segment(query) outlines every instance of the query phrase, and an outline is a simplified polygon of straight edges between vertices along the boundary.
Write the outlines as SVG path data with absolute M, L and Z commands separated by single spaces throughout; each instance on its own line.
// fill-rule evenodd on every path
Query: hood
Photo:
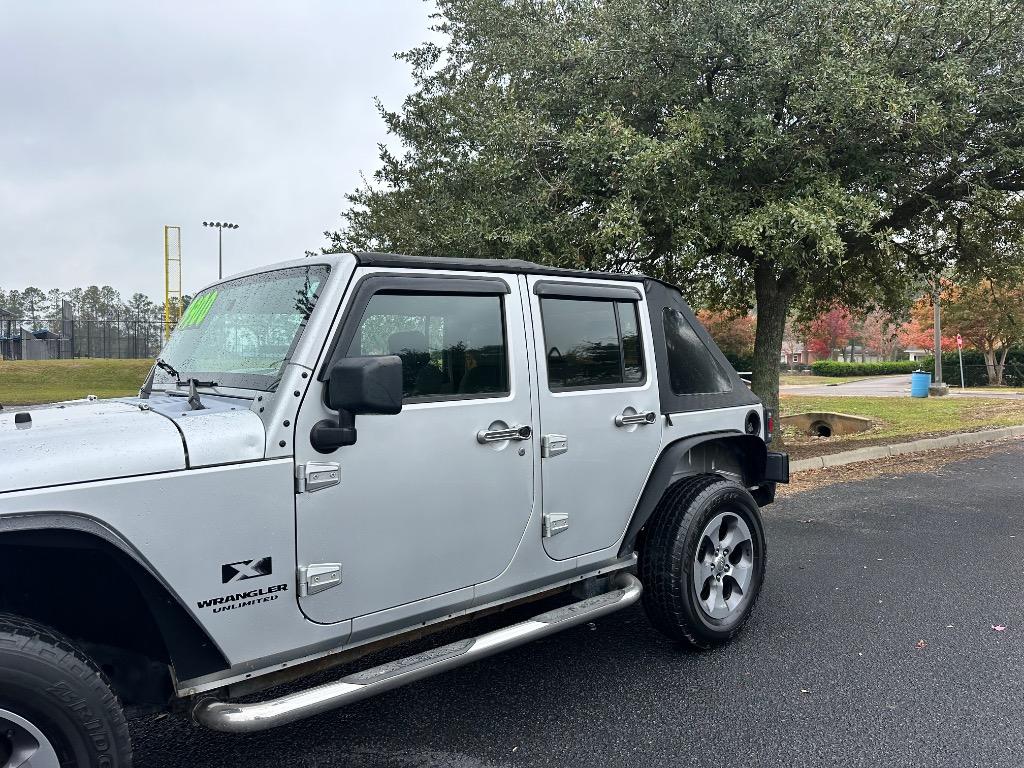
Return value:
M 189 468 L 263 459 L 265 455 L 266 433 L 262 420 L 250 410 L 250 400 L 202 394 L 201 399 L 203 410 L 191 410 L 185 397 L 154 393 L 149 400 L 132 402 L 144 402 L 154 411 L 172 420 L 182 435 L 188 452 L 187 459 Z
M 156 395 L 147 402 L 135 399 L 75 401 L 34 408 L 10 408 L 0 413 L 0 492 L 117 478 L 260 459 L 265 455 L 265 429 L 260 418 L 249 410 L 247 400 L 203 396 L 205 410 L 191 411 L 183 398 Z
M 138 405 L 115 401 L 73 401 L 41 408 L 21 409 L 13 408 L 0 413 L 0 492 L 183 469 L 186 465 L 182 437 L 172 422 L 157 413 L 142 410 Z

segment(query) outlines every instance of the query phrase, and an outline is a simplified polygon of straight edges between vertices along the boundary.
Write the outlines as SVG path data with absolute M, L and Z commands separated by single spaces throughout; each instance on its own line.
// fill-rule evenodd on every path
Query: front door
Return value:
M 533 432 L 523 312 L 519 283 L 507 276 L 475 274 L 471 277 L 422 272 L 382 274 L 361 270 L 337 341 L 335 356 L 399 355 L 403 361 L 403 411 L 396 415 L 357 415 L 357 442 L 324 456 L 310 446 L 309 433 L 316 421 L 333 416 L 324 406 L 321 382 L 315 381 L 301 408 L 297 426 L 296 463 L 333 462 L 339 465 L 340 483 L 296 496 L 298 564 L 340 563 L 342 583 L 300 599 L 303 612 L 315 622 L 336 622 L 431 598 L 432 610 L 461 589 L 496 577 L 510 563 L 530 517 L 533 500 Z
M 542 434 L 542 476 L 545 550 L 554 559 L 564 559 L 613 546 L 622 535 L 660 448 L 662 428 L 649 323 L 640 284 L 529 279 L 539 373 L 540 430 Z

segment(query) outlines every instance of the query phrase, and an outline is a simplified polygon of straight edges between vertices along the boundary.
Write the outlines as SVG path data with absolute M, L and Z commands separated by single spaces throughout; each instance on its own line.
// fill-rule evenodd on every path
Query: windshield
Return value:
M 274 387 L 314 307 L 330 268 L 325 265 L 312 265 L 257 274 L 219 284 L 196 295 L 188 306 L 161 354 L 161 359 L 175 369 L 183 380 L 191 378 L 215 381 L 222 386 L 268 391 Z M 158 368 L 154 377 L 154 387 L 163 388 L 175 385 L 174 375 Z

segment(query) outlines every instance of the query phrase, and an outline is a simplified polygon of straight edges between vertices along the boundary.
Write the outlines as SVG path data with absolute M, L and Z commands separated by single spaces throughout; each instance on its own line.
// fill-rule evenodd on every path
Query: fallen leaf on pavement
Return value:
M 925 640 L 921 639 L 916 643 L 915 648 L 918 649 L 922 649 L 926 648 L 928 644 Z

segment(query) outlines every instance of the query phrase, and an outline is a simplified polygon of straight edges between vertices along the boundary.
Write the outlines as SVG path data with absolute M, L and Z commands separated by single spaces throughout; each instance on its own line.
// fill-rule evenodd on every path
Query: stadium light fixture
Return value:
M 239 229 L 238 223 L 222 222 L 203 221 L 203 226 L 218 229 L 218 278 L 222 279 L 223 275 L 222 240 L 222 233 L 224 229 Z

